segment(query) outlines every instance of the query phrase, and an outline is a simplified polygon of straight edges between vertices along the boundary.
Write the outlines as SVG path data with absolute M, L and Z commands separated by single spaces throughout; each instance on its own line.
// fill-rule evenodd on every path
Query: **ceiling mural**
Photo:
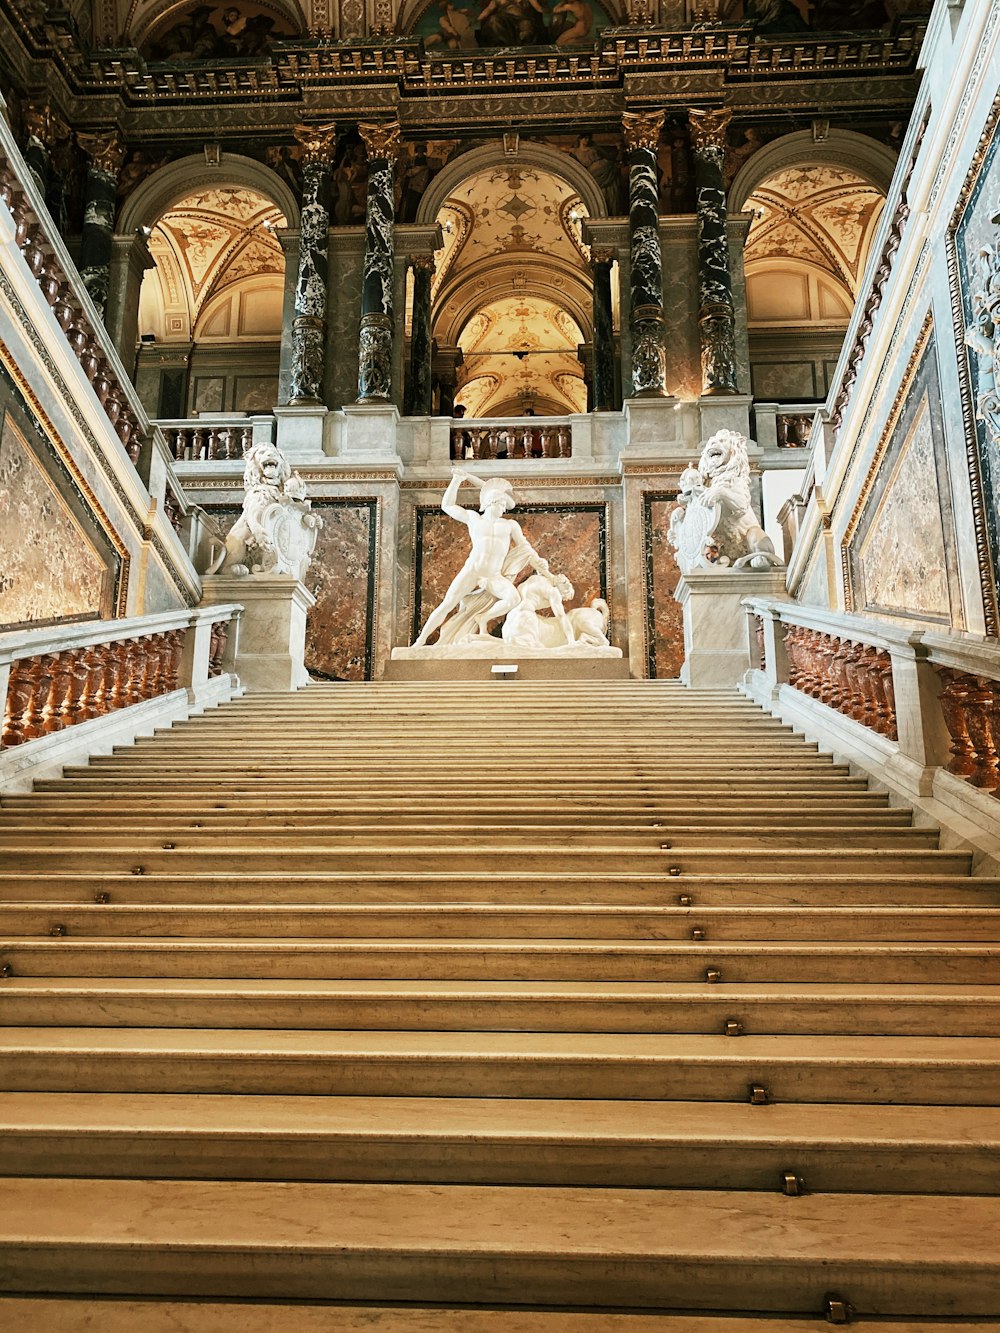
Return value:
M 747 270 L 767 268 L 779 270 L 789 262 L 818 269 L 835 281 L 851 305 L 856 294 L 872 236 L 885 200 L 880 190 L 850 170 L 824 165 L 789 168 L 778 173 L 759 185 L 746 201 L 745 210 L 754 214 L 744 253 Z
M 608 13 L 594 0 L 485 0 L 466 6 L 454 5 L 451 0 L 432 0 L 410 27 L 411 34 L 422 36 L 427 49 L 460 50 L 544 45 L 573 46 L 591 44 L 603 28 L 609 25 Z
M 489 416 L 500 411 L 533 412 L 540 415 L 573 413 L 586 411 L 586 387 L 576 349 L 585 340 L 579 326 L 565 310 L 555 303 L 530 296 L 514 296 L 489 303 L 466 324 L 459 341 L 464 356 L 461 387 L 456 400 L 465 406 L 469 417 Z
M 244 187 L 217 187 L 187 196 L 162 216 L 153 228 L 147 244 L 157 265 L 144 276 L 140 307 L 142 332 L 153 332 L 160 340 L 189 340 L 201 314 L 224 289 L 272 274 L 280 283 L 284 270 L 284 259 L 275 229 L 285 226 L 285 217 L 268 198 Z
M 444 344 L 456 341 L 465 355 L 459 399 L 471 417 L 511 411 L 562 414 L 586 410 L 586 390 L 576 348 L 589 337 L 574 314 L 591 305 L 588 254 L 580 229 L 587 211 L 571 183 L 551 172 L 525 163 L 488 168 L 469 177 L 445 202 L 437 217 L 446 243 L 439 253 L 435 283 L 435 333 Z

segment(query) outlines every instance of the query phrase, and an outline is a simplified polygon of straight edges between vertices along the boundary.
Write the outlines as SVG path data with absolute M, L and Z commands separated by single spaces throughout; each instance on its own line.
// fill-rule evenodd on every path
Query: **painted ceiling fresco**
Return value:
M 774 175 L 758 187 L 745 203 L 745 210 L 757 214 L 750 230 L 745 253 L 746 263 L 767 259 L 788 258 L 807 261 L 826 270 L 855 295 L 867 252 L 868 242 L 885 200 L 876 187 L 846 169 L 830 166 L 793 167 Z
M 609 22 L 608 16 L 596 0 L 483 0 L 467 6 L 456 5 L 450 0 L 431 0 L 409 31 L 423 37 L 427 49 L 461 50 L 534 45 L 578 46 L 593 43 L 597 35 Z
M 459 398 L 470 415 L 487 415 L 512 401 L 546 414 L 585 411 L 586 394 L 575 349 L 586 337 L 572 311 L 589 298 L 588 251 L 581 239 L 580 224 L 587 211 L 570 183 L 554 174 L 526 164 L 484 170 L 470 177 L 445 203 L 439 215 L 445 240 L 435 282 L 435 332 L 443 342 L 456 341 L 466 355 L 465 380 Z
M 140 331 L 154 333 L 159 340 L 189 340 L 204 312 L 224 291 L 252 279 L 270 275 L 279 289 L 284 271 L 284 258 L 274 230 L 285 225 L 284 216 L 267 197 L 245 188 L 219 187 L 193 194 L 178 202 L 155 225 L 147 243 L 157 266 L 144 276 L 140 305 Z
M 268 52 L 274 39 L 294 35 L 300 27 L 271 5 L 250 3 L 213 5 L 198 3 L 173 8 L 161 19 L 156 19 L 146 28 L 140 48 L 147 59 L 158 61 L 184 62 L 196 60 L 244 58 L 259 56 Z
M 513 297 L 490 303 L 466 324 L 459 343 L 463 351 L 465 380 L 457 398 L 471 417 L 489 416 L 500 411 L 521 414 L 529 409 L 540 415 L 586 411 L 586 389 L 576 351 L 584 336 L 575 321 L 560 306 L 532 297 Z

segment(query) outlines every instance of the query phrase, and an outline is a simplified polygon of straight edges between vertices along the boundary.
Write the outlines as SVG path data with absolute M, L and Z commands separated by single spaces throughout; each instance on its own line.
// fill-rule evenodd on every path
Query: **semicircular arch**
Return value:
M 810 131 L 797 131 L 781 137 L 764 146 L 745 163 L 734 178 L 729 190 L 728 205 L 731 212 L 741 212 L 756 189 L 772 176 L 790 168 L 828 166 L 851 170 L 886 195 L 898 158 L 891 149 L 868 136 L 853 131 L 831 128 L 827 138 L 817 142 Z
M 287 226 L 294 229 L 299 226 L 299 205 L 289 185 L 269 168 L 253 159 L 240 154 L 223 152 L 219 166 L 209 166 L 202 155 L 192 155 L 168 164 L 151 175 L 134 190 L 122 207 L 117 229 L 121 235 L 132 235 L 141 227 L 151 227 L 172 207 L 187 197 L 207 188 L 244 187 L 271 200 L 284 216 Z
M 137 47 L 144 45 L 154 34 L 157 29 L 165 28 L 168 20 L 174 15 L 179 20 L 186 9 L 190 9 L 190 0 L 131 0 L 122 30 L 129 43 Z M 294 0 L 255 0 L 256 7 L 263 11 L 272 13 L 277 19 L 282 20 L 294 31 L 304 33 L 309 28 L 301 6 Z
M 544 144 L 531 141 L 521 142 L 513 155 L 504 152 L 502 141 L 497 141 L 472 149 L 447 163 L 428 185 L 417 210 L 416 222 L 432 226 L 447 199 L 468 179 L 482 172 L 503 167 L 532 166 L 565 180 L 579 196 L 590 217 L 607 217 L 607 209 L 603 194 L 592 174 L 568 153 Z
M 585 340 L 590 340 L 593 332 L 593 293 L 583 274 L 567 264 L 549 261 L 543 266 L 525 266 L 524 257 L 489 256 L 455 277 L 438 296 L 432 320 L 435 336 L 443 345 L 456 345 L 465 326 L 476 313 L 490 303 L 517 295 L 529 296 L 563 307 L 582 330 Z M 515 270 L 524 275 L 516 288 L 511 280 Z

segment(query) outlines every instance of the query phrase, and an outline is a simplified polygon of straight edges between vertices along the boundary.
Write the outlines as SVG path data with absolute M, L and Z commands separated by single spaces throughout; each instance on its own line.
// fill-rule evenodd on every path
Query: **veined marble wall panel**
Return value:
M 361 312 L 360 301 L 364 255 L 364 229 L 353 228 L 348 231 L 335 229 L 330 233 L 327 320 L 327 366 L 325 392 L 327 404 L 335 410 L 347 402 L 356 402 L 358 394 L 359 334 Z
M 339 500 L 313 497 L 312 508 L 324 519 L 305 584 L 318 600 L 307 616 L 305 663 L 308 670 L 335 680 L 356 681 L 372 678 L 375 646 L 376 584 L 378 525 L 378 502 L 373 498 Z M 227 533 L 242 510 L 239 505 L 205 502 L 203 506 Z
M 952 292 L 953 299 L 959 302 L 962 327 L 958 331 L 961 339 L 974 322 L 973 293 L 984 287 L 979 255 L 985 247 L 1000 248 L 1000 226 L 995 220 L 1000 200 L 1000 132 L 996 106 L 992 118 L 991 139 L 982 158 L 975 161 L 968 196 L 956 222 L 954 234 L 959 292 Z M 997 606 L 1000 575 L 1000 450 L 990 438 L 985 422 L 975 415 L 974 406 L 982 389 L 980 359 L 972 348 L 964 347 L 960 355 L 965 359 L 963 370 L 972 388 L 966 408 L 965 432 L 970 436 L 974 435 L 978 445 L 978 468 L 973 464 L 972 488 L 983 499 L 974 520 L 985 527 L 985 536 L 981 574 L 985 602 L 992 602 L 991 611 Z
M 828 608 L 829 604 L 828 582 L 825 556 L 821 539 L 816 545 L 806 571 L 795 591 L 796 600 L 810 606 Z
M 665 340 L 667 351 L 667 384 L 670 394 L 691 401 L 701 395 L 702 381 L 700 336 L 698 323 L 699 291 L 697 236 L 697 220 L 693 217 L 671 219 L 665 226 L 661 221 L 661 230 Z
M 935 341 L 930 335 L 905 390 L 901 408 L 878 450 L 845 540 L 850 598 L 854 610 L 963 627 L 956 537 L 950 490 Z
M 527 540 L 548 561 L 554 571 L 567 575 L 574 587 L 572 606 L 588 605 L 595 597 L 609 598 L 607 506 L 601 502 L 558 505 L 518 505 L 512 516 L 519 522 Z M 438 506 L 417 506 L 414 511 L 415 535 L 414 598 L 409 639 L 412 643 L 430 612 L 438 605 L 470 552 L 467 529 L 442 513 Z
M 678 678 L 684 657 L 683 609 L 673 596 L 680 574 L 673 549 L 667 538 L 671 514 L 677 506 L 677 491 L 647 492 L 643 494 L 643 521 L 645 564 L 646 666 L 649 678 Z
M 123 576 L 123 561 L 96 521 L 88 498 L 37 425 L 14 384 L 4 374 L 0 376 L 0 612 L 0 627 L 90 617 L 97 618 L 115 615 L 118 587 Z

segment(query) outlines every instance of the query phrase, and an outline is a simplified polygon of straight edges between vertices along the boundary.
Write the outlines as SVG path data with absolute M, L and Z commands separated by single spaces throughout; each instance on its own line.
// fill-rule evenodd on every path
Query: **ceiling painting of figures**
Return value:
M 431 0 L 411 28 L 412 35 L 422 36 L 426 47 L 453 51 L 547 45 L 568 47 L 592 44 L 601 30 L 610 25 L 609 14 L 594 0 L 479 0 L 469 5 L 456 5 L 450 0 Z

